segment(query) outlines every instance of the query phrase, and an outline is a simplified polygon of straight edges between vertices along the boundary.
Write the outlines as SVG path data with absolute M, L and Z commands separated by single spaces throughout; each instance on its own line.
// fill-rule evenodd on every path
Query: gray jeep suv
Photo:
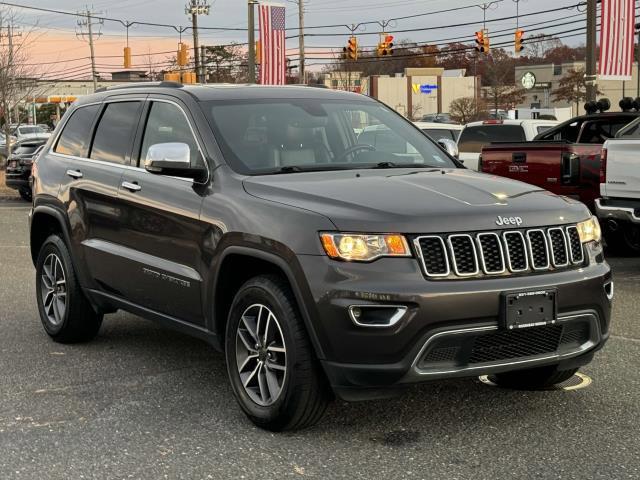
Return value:
M 107 89 L 79 100 L 67 113 L 34 166 L 31 251 L 37 274 L 37 301 L 44 330 L 57 342 L 87 341 L 97 335 L 104 315 L 122 309 L 195 336 L 225 352 L 229 378 L 239 405 L 258 426 L 273 430 L 301 428 L 317 422 L 334 394 L 346 400 L 387 397 L 414 383 L 445 378 L 490 374 L 498 384 L 535 389 L 564 381 L 590 360 L 607 339 L 613 291 L 610 270 L 603 256 L 598 222 L 581 203 L 525 184 L 469 171 L 405 119 L 381 103 L 361 95 L 302 87 L 191 86 L 169 83 L 148 83 Z

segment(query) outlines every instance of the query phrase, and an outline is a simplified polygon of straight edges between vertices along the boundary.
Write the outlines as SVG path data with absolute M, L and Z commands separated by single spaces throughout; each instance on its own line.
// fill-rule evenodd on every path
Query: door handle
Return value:
M 122 183 L 122 187 L 132 192 L 136 192 L 141 190 L 143 188 L 138 184 L 125 181 Z
M 83 173 L 81 171 L 77 170 L 72 170 L 70 169 L 65 173 L 69 176 L 75 179 L 79 179 L 83 177 Z

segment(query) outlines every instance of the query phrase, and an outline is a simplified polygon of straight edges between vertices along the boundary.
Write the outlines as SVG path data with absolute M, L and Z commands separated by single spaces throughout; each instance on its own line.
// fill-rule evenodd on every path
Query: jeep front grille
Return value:
M 566 268 L 582 264 L 584 260 L 583 249 L 576 226 L 542 229 L 516 230 L 502 232 L 481 232 L 470 234 L 425 235 L 415 238 L 414 243 L 417 255 L 426 276 L 436 278 L 457 278 L 508 275 L 530 272 L 541 272 Z

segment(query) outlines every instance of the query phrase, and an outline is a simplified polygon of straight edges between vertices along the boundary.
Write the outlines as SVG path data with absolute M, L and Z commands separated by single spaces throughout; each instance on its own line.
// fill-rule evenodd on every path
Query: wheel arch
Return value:
M 287 281 L 293 293 L 310 339 L 318 359 L 324 359 L 324 354 L 311 318 L 311 313 L 304 298 L 310 298 L 311 294 L 307 287 L 303 272 L 297 261 L 287 260 L 275 254 L 254 248 L 241 246 L 228 246 L 221 255 L 214 274 L 212 289 L 212 328 L 220 340 L 220 345 L 223 349 L 225 330 L 228 314 L 236 292 L 249 279 L 262 274 L 279 274 Z
M 63 214 L 53 206 L 42 205 L 34 208 L 30 218 L 30 251 L 33 264 L 36 264 L 40 249 L 48 237 L 53 234 L 60 234 L 69 248 L 70 246 L 70 239 L 69 230 Z

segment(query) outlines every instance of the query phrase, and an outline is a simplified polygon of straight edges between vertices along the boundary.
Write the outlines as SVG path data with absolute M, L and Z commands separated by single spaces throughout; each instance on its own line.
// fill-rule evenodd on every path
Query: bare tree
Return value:
M 35 29 L 18 31 L 16 25 L 21 22 L 13 10 L 0 7 L 0 119 L 4 125 L 3 129 L 6 140 L 6 147 L 4 153 L 5 160 L 0 165 L 2 169 L 11 149 L 10 123 L 14 122 L 19 124 L 23 118 L 20 113 L 20 106 L 26 104 L 28 100 L 34 98 L 46 89 L 39 81 L 45 73 L 34 63 L 30 63 L 28 50 L 35 40 Z
M 449 112 L 453 120 L 463 125 L 483 118 L 487 118 L 488 113 L 485 102 L 481 99 L 476 100 L 472 97 L 461 97 L 452 101 L 449 107 Z
M 513 76 L 515 60 L 511 57 L 502 49 L 494 49 L 489 57 L 484 68 L 483 85 L 487 91 L 487 103 L 496 112 L 501 109 L 507 110 L 512 108 L 526 99 L 525 90 L 516 87 Z

